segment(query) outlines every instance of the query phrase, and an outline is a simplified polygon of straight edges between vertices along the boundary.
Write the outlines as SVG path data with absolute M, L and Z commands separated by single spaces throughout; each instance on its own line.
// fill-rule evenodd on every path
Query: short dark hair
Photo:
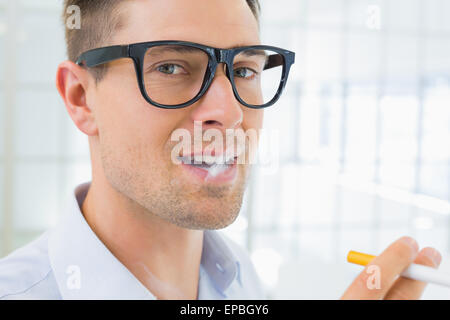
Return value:
M 77 6 L 83 14 L 82 19 L 83 28 L 79 29 L 65 28 L 66 47 L 68 59 L 75 62 L 80 54 L 88 50 L 104 45 L 111 37 L 115 30 L 119 29 L 123 24 L 123 17 L 117 11 L 119 3 L 124 0 L 64 0 L 63 13 L 63 21 L 65 24 L 68 12 L 71 6 Z M 260 9 L 261 11 L 259 0 L 246 0 L 246 1 L 259 23 Z M 94 76 L 97 81 L 101 80 L 105 72 L 106 65 L 102 65 L 91 69 Z

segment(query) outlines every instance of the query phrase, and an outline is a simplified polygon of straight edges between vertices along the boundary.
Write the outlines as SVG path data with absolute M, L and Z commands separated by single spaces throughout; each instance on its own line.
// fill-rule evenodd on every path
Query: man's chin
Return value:
M 187 192 L 180 200 L 180 206 L 178 206 L 177 222 L 183 224 L 184 228 L 195 229 L 221 229 L 227 227 L 235 221 L 240 211 L 246 186 L 246 176 L 241 172 L 234 184 L 226 184 L 206 183 L 199 186 L 195 193 Z M 183 190 L 182 194 L 187 190 Z
M 209 213 L 205 214 L 193 214 L 189 216 L 180 218 L 171 222 L 184 229 L 201 230 L 217 230 L 225 228 L 232 224 L 237 218 L 238 214 L 234 214 L 224 215 L 223 213 L 219 215 L 213 216 Z
M 236 191 L 224 197 L 217 197 L 217 193 L 213 193 L 211 189 L 211 196 L 207 196 L 207 192 L 201 196 L 189 199 L 180 200 L 176 205 L 172 207 L 169 214 L 163 213 L 166 220 L 182 228 L 199 230 L 200 229 L 221 229 L 226 227 L 233 223 L 239 214 L 242 205 L 243 195 L 242 193 Z

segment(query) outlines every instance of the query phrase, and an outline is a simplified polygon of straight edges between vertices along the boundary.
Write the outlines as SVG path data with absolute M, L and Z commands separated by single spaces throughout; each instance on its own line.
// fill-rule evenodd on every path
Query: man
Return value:
M 258 130 L 262 127 L 263 108 L 273 103 L 281 92 L 278 85 L 273 96 L 263 98 L 259 76 L 273 67 L 289 68 L 294 56 L 288 50 L 253 47 L 260 44 L 258 21 L 258 4 L 256 0 L 144 0 L 122 1 L 100 0 L 65 0 L 65 8 L 74 4 L 80 8 L 82 23 L 80 30 L 67 30 L 68 61 L 61 63 L 57 73 L 57 88 L 75 125 L 89 137 L 92 167 L 92 182 L 77 187 L 72 205 L 55 228 L 27 246 L 16 251 L 0 263 L 0 297 L 7 299 L 41 298 L 46 299 L 117 299 L 255 299 L 264 298 L 260 284 L 247 254 L 233 242 L 213 230 L 222 228 L 233 222 L 239 212 L 249 168 L 248 162 L 237 164 L 238 148 L 217 149 L 209 154 L 217 164 L 204 161 L 191 163 L 192 158 L 205 155 L 205 149 L 193 147 L 194 151 L 178 150 L 172 134 L 181 129 L 195 136 L 196 124 L 201 124 L 201 131 L 214 130 L 225 135 L 228 130 Z M 396 277 L 413 261 L 436 267 L 440 264 L 440 254 L 430 247 L 419 252 L 414 239 L 405 237 L 395 242 L 373 261 L 381 270 L 381 288 L 372 291 L 367 285 L 368 273 L 362 272 L 344 294 L 343 298 L 418 298 L 424 289 L 425 283 Z M 249 155 L 253 143 L 245 141 L 244 153 Z M 227 156 L 226 163 L 219 163 L 221 154 Z M 248 49 L 219 50 L 244 47 Z

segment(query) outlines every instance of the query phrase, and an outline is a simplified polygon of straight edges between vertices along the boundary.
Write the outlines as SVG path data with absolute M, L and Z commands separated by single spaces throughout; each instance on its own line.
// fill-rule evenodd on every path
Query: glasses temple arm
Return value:
M 275 54 L 268 56 L 267 62 L 264 68 L 264 70 L 270 69 L 275 67 L 282 66 L 284 63 L 284 59 L 282 55 L 280 54 Z
M 76 64 L 81 66 L 94 67 L 117 59 L 129 57 L 129 46 L 125 45 L 120 45 L 116 46 L 112 46 L 90 50 L 81 54 L 79 58 L 77 59 Z

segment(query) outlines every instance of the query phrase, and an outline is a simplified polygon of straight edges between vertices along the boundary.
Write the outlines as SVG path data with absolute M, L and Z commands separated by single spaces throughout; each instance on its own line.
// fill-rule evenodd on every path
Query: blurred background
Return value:
M 222 231 L 249 250 L 269 298 L 304 299 L 337 299 L 362 268 L 345 262 L 349 249 L 378 254 L 391 242 L 404 235 L 415 236 L 421 247 L 432 246 L 440 250 L 444 258 L 440 269 L 450 271 L 450 231 L 450 18 L 450 0 L 262 0 L 262 42 L 296 51 L 297 56 L 285 94 L 277 105 L 266 110 L 265 127 L 277 131 L 279 136 L 277 170 L 270 172 L 256 165 L 241 214 L 235 223 Z M 75 186 L 91 179 L 87 138 L 77 131 L 68 116 L 54 85 L 56 67 L 65 57 L 63 26 L 60 20 L 62 0 L 0 0 L 0 258 L 27 243 L 55 224 Z M 450 299 L 450 289 L 429 284 L 424 295 L 425 299 Z

